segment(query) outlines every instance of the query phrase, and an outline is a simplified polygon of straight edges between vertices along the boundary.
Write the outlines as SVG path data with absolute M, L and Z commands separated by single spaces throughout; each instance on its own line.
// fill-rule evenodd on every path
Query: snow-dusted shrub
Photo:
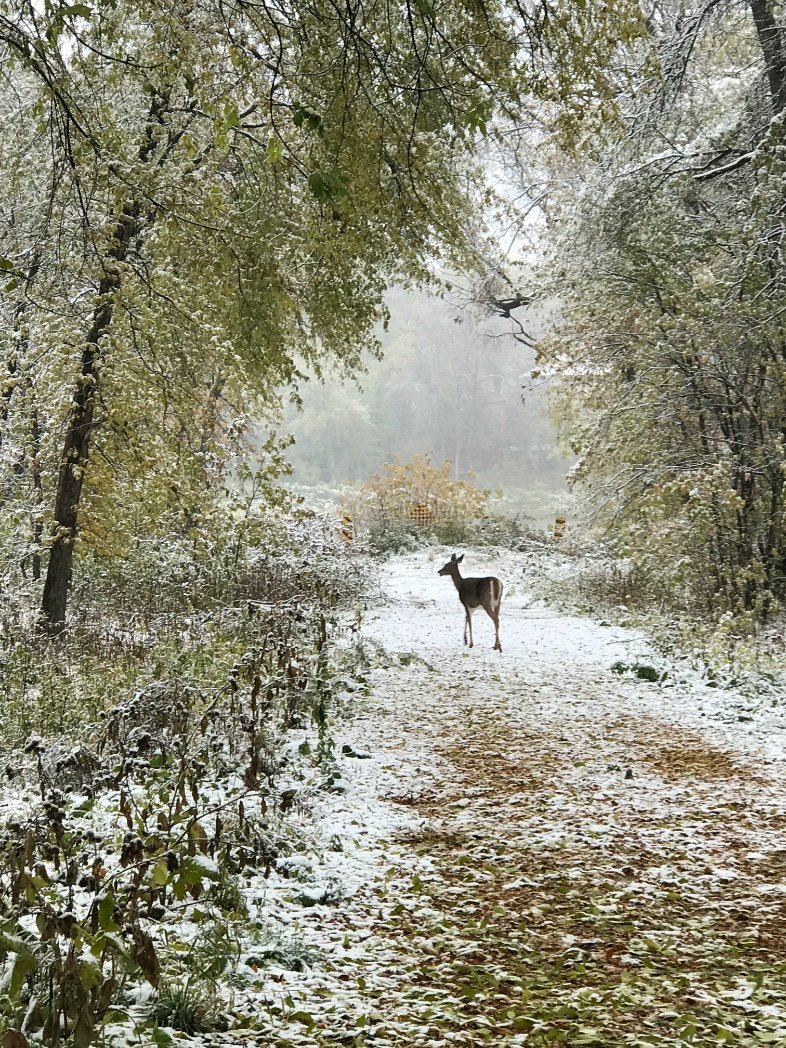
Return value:
M 465 480 L 452 479 L 452 463 L 446 461 L 439 467 L 433 465 L 429 457 L 417 455 L 408 462 L 395 461 L 387 464 L 364 484 L 352 503 L 351 513 L 357 530 L 365 534 L 372 551 L 378 553 L 402 552 L 414 549 L 425 542 L 434 541 L 444 544 L 464 544 L 473 541 L 480 520 L 487 516 L 490 493 L 475 486 L 471 476 Z
M 601 610 L 621 607 L 640 610 L 666 608 L 674 594 L 666 593 L 653 576 L 642 565 L 630 560 L 608 557 L 589 559 L 576 563 L 576 571 L 573 582 L 579 606 Z
M 361 591 L 365 570 L 312 518 L 292 525 L 287 540 L 242 550 L 238 561 L 268 581 L 277 569 L 275 588 L 220 593 L 219 586 L 233 582 L 225 560 L 216 568 L 166 549 L 166 578 L 144 575 L 139 589 L 160 584 L 164 611 L 149 602 L 132 624 L 133 564 L 88 574 L 96 595 L 95 607 L 55 638 L 43 636 L 32 625 L 0 632 L 0 746 L 18 802 L 6 808 L 16 816 L 0 821 L 0 893 L 3 927 L 0 937 L 0 1014 L 17 1027 L 22 1022 L 45 1046 L 69 1039 L 86 1046 L 98 1038 L 105 1015 L 122 1015 L 124 989 L 160 991 L 146 1020 L 193 1031 L 221 1026 L 221 1013 L 204 1004 L 213 982 L 238 963 L 237 932 L 249 919 L 241 881 L 269 878 L 280 856 L 305 848 L 301 822 L 312 794 L 337 782 L 331 726 L 338 695 L 353 672 L 354 649 L 333 645 L 332 636 L 340 601 Z M 188 577 L 196 589 L 177 588 Z
M 124 556 L 106 560 L 86 556 L 75 589 L 73 604 L 77 609 L 70 626 L 97 629 L 104 637 L 111 626 L 116 637 L 130 628 L 143 629 L 161 625 L 161 617 L 189 611 L 208 613 L 227 606 L 242 606 L 248 602 L 273 603 L 304 599 L 332 603 L 357 595 L 367 583 L 363 563 L 346 544 L 332 521 L 306 512 L 284 516 L 273 515 L 251 521 L 228 518 L 223 529 L 201 534 L 198 544 L 191 535 L 173 532 L 165 538 L 142 536 Z
M 174 982 L 165 984 L 151 1003 L 148 1014 L 155 1026 L 170 1028 L 189 1035 L 209 1032 L 226 1026 L 226 1022 L 222 1020 L 219 1003 L 216 998 L 215 987 L 203 980 L 190 979 L 184 982 Z
M 428 536 L 411 521 L 391 520 L 375 520 L 369 526 L 366 538 L 371 551 L 378 555 L 412 552 L 425 544 L 428 540 Z

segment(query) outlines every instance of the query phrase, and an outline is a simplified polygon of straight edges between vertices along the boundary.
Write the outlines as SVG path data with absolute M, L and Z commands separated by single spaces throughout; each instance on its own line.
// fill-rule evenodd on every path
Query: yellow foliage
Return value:
M 439 466 L 432 464 L 429 456 L 416 455 L 408 462 L 395 461 L 387 464 L 363 485 L 363 490 L 370 502 L 370 515 L 376 519 L 405 522 L 409 521 L 423 528 L 448 521 L 466 523 L 486 514 L 489 493 L 475 486 L 470 475 L 468 480 L 451 480 L 452 462 L 446 461 Z

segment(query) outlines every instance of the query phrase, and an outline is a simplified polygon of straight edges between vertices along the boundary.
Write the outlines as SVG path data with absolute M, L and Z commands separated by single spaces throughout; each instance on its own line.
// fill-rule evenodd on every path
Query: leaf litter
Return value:
M 249 920 L 237 926 L 236 961 L 219 984 L 227 1029 L 205 1032 L 153 1031 L 155 1044 L 317 1046 L 548 1045 L 786 1045 L 786 772 L 779 705 L 752 704 L 735 689 L 712 687 L 691 667 L 664 660 L 641 632 L 565 613 L 535 596 L 531 583 L 545 559 L 537 553 L 470 554 L 470 573 L 500 575 L 508 589 L 502 615 L 502 655 L 492 651 L 492 623 L 476 613 L 474 650 L 462 647 L 463 614 L 453 587 L 435 576 L 445 551 L 433 550 L 389 560 L 362 634 L 374 651 L 373 693 L 337 739 L 343 786 L 339 792 L 314 791 L 296 818 L 304 850 L 263 874 L 249 870 L 239 883 Z M 146 1044 L 138 1026 L 120 1021 L 106 1029 L 107 1044 Z M 612 670 L 619 663 L 657 665 L 658 682 Z M 184 923 L 167 931 L 185 944 L 198 938 L 199 929 Z M 3 803 L 9 812 L 20 800 L 8 788 Z M 99 804 L 90 817 L 109 817 Z
M 503 655 L 491 652 L 491 625 L 476 616 L 476 649 L 461 647 L 462 612 L 452 589 L 430 579 L 440 551 L 392 560 L 382 585 L 388 601 L 378 608 L 368 633 L 395 655 L 415 651 L 423 662 L 395 659 L 377 672 L 374 702 L 353 727 L 354 736 L 375 758 L 354 770 L 354 790 L 361 793 L 371 820 L 375 804 L 390 803 L 410 820 L 384 843 L 390 873 L 376 911 L 362 985 L 375 1017 L 361 1044 L 481 1044 L 714 1045 L 786 1044 L 784 825 L 786 793 L 778 708 L 743 725 L 734 715 L 741 696 L 705 685 L 698 674 L 670 665 L 667 686 L 611 672 L 615 659 L 659 660 L 644 635 L 534 606 L 526 587 L 526 559 L 510 555 L 470 566 L 473 573 L 520 577 L 522 588 L 503 605 Z M 374 959 L 395 954 L 395 969 Z

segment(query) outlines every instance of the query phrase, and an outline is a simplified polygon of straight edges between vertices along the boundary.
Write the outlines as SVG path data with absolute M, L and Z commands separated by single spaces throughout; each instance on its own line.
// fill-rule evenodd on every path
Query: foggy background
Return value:
M 358 385 L 329 375 L 323 383 L 313 379 L 301 387 L 303 409 L 288 408 L 281 428 L 296 438 L 288 456 L 294 468 L 293 485 L 337 487 L 362 482 L 397 456 L 406 461 L 416 454 L 429 455 L 434 466 L 450 460 L 455 479 L 474 473 L 478 486 L 502 491 L 506 511 L 529 517 L 539 526 L 547 526 L 556 513 L 567 512 L 569 496 L 565 476 L 573 463 L 557 450 L 554 426 L 547 415 L 547 388 L 529 379 L 535 360 L 533 351 L 513 338 L 509 321 L 474 317 L 471 312 L 427 293 L 393 289 L 386 298 L 391 317 L 387 331 L 379 332 L 385 358 L 370 362 Z

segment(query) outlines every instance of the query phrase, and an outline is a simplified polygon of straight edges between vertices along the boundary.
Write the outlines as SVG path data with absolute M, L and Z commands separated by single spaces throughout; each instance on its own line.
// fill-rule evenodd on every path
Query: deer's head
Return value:
M 443 576 L 448 575 L 452 575 L 464 558 L 463 553 L 460 558 L 453 554 L 450 561 L 449 561 L 438 571 L 438 575 Z

